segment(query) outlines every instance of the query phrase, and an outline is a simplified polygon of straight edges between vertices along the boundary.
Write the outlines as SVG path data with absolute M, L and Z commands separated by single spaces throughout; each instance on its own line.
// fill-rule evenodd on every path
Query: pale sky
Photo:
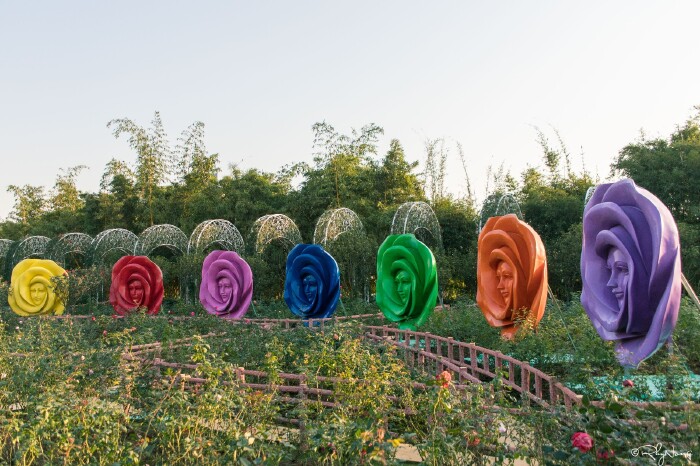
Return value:
M 207 149 L 220 154 L 222 174 L 229 164 L 275 172 L 285 164 L 312 160 L 312 124 L 325 120 L 345 134 L 372 121 L 385 129 L 377 157 L 384 155 L 392 138 L 400 139 L 409 160 L 424 162 L 426 138 L 445 138 L 451 148 L 448 187 L 456 196 L 465 192 L 465 176 L 453 145 L 458 140 L 464 147 L 475 192 L 483 200 L 487 166 L 503 163 L 517 178 L 527 165 L 541 166 L 541 153 L 533 126 L 539 126 L 555 143 L 552 128 L 558 129 L 579 169 L 583 152 L 587 169 L 606 179 L 611 161 L 623 146 L 637 139 L 642 128 L 649 137 L 666 136 L 691 116 L 700 99 L 697 20 L 700 15 L 699 1 L 479 1 L 171 1 L 0 1 L 0 219 L 12 210 L 13 196 L 5 191 L 10 184 L 52 187 L 59 169 L 83 164 L 89 167 L 78 179 L 79 189 L 96 193 L 105 164 L 114 157 L 132 164 L 136 158 L 125 139 L 116 140 L 105 126 L 113 118 L 129 118 L 147 127 L 157 109 L 173 144 L 181 131 L 197 119 L 205 123 Z

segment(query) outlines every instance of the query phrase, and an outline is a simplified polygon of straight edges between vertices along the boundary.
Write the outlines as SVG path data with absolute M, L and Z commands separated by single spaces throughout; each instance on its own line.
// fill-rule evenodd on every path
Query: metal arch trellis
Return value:
M 407 202 L 400 205 L 395 214 L 392 221 L 391 232 L 392 235 L 410 233 L 416 234 L 419 230 L 425 230 L 430 234 L 438 250 L 443 250 L 441 231 L 439 223 L 435 214 L 431 207 L 426 202 Z
M 232 223 L 227 220 L 221 219 L 214 219 L 212 220 L 207 220 L 199 224 L 192 233 L 187 244 L 187 254 L 193 254 L 200 253 L 204 251 L 213 244 L 217 244 L 227 250 L 239 252 L 239 254 L 243 252 L 245 244 L 243 238 L 238 230 Z
M 487 220 L 491 217 L 509 214 L 514 214 L 521 220 L 523 220 L 523 216 L 518 201 L 510 194 L 492 193 L 484 201 L 480 212 L 478 229 L 477 233 L 480 233 Z
M 7 239 L 0 239 L 0 260 L 5 261 L 8 253 L 12 247 L 13 244 L 15 244 L 15 241 Z
M 88 255 L 89 263 L 93 265 L 102 265 L 103 258 L 111 251 L 120 251 L 127 255 L 133 255 L 138 238 L 133 232 L 125 229 L 118 228 L 106 230 L 98 234 L 92 241 Z
M 148 256 L 156 249 L 160 247 L 166 247 L 171 250 L 177 251 L 183 256 L 187 251 L 188 238 L 178 227 L 170 224 L 161 224 L 149 227 L 140 234 L 134 249 L 136 255 L 141 255 Z
M 58 238 L 51 241 L 47 249 L 47 257 L 65 268 L 65 261 L 67 254 L 76 253 L 83 255 L 86 259 L 89 254 L 93 238 L 85 233 L 73 232 L 75 233 L 67 233 L 62 235 Z
M 584 210 L 594 193 L 597 187 L 598 186 L 592 186 L 588 188 L 584 197 Z
M 329 242 L 334 240 L 344 233 L 352 231 L 360 232 L 364 232 L 364 227 L 361 221 L 355 212 L 348 208 L 339 208 L 337 209 L 329 210 L 323 213 L 317 222 L 314 232 L 313 241 L 315 244 L 319 244 L 326 248 Z
M 301 233 L 293 220 L 284 214 L 268 214 L 256 220 L 251 230 L 250 240 L 254 241 L 255 249 L 255 253 L 262 254 L 267 246 L 273 241 L 277 239 L 282 239 L 292 246 L 302 243 Z
M 12 270 L 21 260 L 35 256 L 42 258 L 46 257 L 47 247 L 51 240 L 47 237 L 43 236 L 30 236 L 13 246 L 12 256 L 8 264 L 9 266 L 9 270 Z
M 0 264 L 3 266 L 0 269 L 0 273 L 2 273 L 5 279 L 9 279 L 10 271 L 5 270 L 7 263 L 9 254 L 16 242 L 12 240 L 6 239 L 0 239 Z

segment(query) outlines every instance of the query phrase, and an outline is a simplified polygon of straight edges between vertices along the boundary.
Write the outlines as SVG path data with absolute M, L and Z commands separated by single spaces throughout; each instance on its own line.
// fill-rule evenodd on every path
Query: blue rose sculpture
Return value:
M 292 313 L 304 319 L 311 319 L 328 318 L 335 312 L 340 296 L 340 273 L 337 263 L 334 258 L 319 245 L 299 244 L 290 251 L 287 259 L 284 298 Z

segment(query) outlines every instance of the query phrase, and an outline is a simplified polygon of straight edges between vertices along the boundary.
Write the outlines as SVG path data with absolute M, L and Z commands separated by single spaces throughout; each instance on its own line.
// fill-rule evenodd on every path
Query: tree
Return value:
M 376 190 L 381 194 L 382 204 L 386 206 L 400 204 L 404 202 L 423 199 L 424 195 L 418 177 L 411 172 L 417 167 L 418 162 L 414 162 L 409 164 L 406 160 L 403 148 L 397 139 L 393 139 L 390 143 L 390 147 L 382 162 L 381 166 L 378 169 Z
M 206 148 L 204 141 L 204 123 L 197 121 L 191 125 L 185 130 L 182 133 L 175 151 L 176 170 L 179 181 L 185 184 L 194 192 L 217 180 L 219 156 L 218 154 L 208 154 Z
M 156 111 L 149 130 L 139 126 L 130 119 L 116 119 L 109 122 L 106 127 L 113 129 L 113 133 L 116 139 L 123 134 L 127 134 L 130 147 L 137 152 L 136 175 L 136 186 L 139 191 L 140 196 L 147 204 L 150 221 L 150 225 L 154 225 L 154 216 L 153 203 L 154 193 L 159 185 L 166 181 L 171 171 L 172 162 L 170 149 L 159 112 Z
M 313 147 L 317 150 L 315 160 L 317 167 L 328 171 L 332 174 L 336 207 L 341 207 L 343 198 L 347 193 L 348 186 L 347 177 L 357 173 L 370 154 L 376 154 L 376 146 L 379 134 L 383 134 L 383 129 L 373 123 L 363 126 L 360 131 L 352 129 L 351 136 L 338 133 L 332 126 L 324 121 L 313 125 L 314 138 Z
M 424 175 L 424 188 L 427 195 L 432 203 L 436 203 L 445 197 L 444 185 L 446 174 L 446 163 L 449 150 L 445 148 L 445 141 L 441 138 L 436 139 L 428 139 L 425 141 L 426 159 L 426 165 Z
M 61 169 L 54 185 L 52 196 L 50 200 L 51 211 L 62 211 L 74 213 L 81 209 L 83 205 L 83 201 L 77 188 L 76 179 L 80 172 L 88 167 L 84 165 L 80 165 L 71 167 L 66 170 Z
M 696 287 L 700 284 L 700 250 L 697 246 L 700 235 L 700 192 L 695 185 L 700 176 L 700 106 L 697 106 L 695 115 L 670 135 L 668 139 L 659 138 L 647 141 L 643 135 L 639 140 L 624 147 L 611 167 L 612 174 L 625 176 L 633 179 L 636 184 L 647 189 L 659 198 L 669 209 L 678 225 L 681 242 L 683 272 L 691 283 Z
M 39 219 L 42 214 L 46 211 L 47 203 L 43 187 L 39 186 L 25 185 L 24 186 L 10 185 L 6 190 L 15 196 L 15 202 L 13 210 L 9 215 L 12 219 L 21 223 L 26 227 L 31 223 Z
M 100 184 L 100 191 L 97 201 L 99 205 L 98 214 L 102 229 L 117 228 L 124 228 L 133 231 L 138 231 L 136 224 L 138 216 L 139 202 L 137 190 L 135 186 L 136 180 L 135 175 L 126 163 L 112 158 L 107 164 L 103 173 Z M 90 209 L 95 209 L 92 204 Z
M 643 136 L 640 140 L 624 147 L 611 167 L 612 174 L 625 176 L 633 179 L 635 183 L 647 189 L 661 199 L 668 206 L 677 222 L 700 223 L 700 193 L 695 184 L 700 177 L 700 106 L 697 115 L 687 121 L 684 126 L 676 130 L 668 140 L 662 139 L 645 140 Z

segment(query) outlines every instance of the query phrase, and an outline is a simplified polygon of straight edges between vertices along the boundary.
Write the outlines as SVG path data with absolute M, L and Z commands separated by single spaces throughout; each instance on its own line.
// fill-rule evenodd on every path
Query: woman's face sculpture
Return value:
M 681 291 L 680 244 L 676 224 L 668 208 L 650 192 L 635 185 L 631 179 L 598 185 L 584 210 L 581 264 L 582 289 L 581 302 L 594 327 L 602 339 L 616 342 L 617 358 L 624 367 L 635 368 L 662 347 L 669 339 L 677 322 Z
M 410 276 L 407 272 L 402 270 L 397 273 L 395 277 L 396 290 L 399 297 L 404 304 L 407 302 L 410 295 L 411 289 L 411 280 Z
M 302 286 L 304 294 L 310 303 L 315 299 L 317 293 L 318 285 L 317 281 L 315 277 L 311 275 L 306 275 L 302 281 Z
M 547 299 L 547 266 L 545 249 L 540 237 L 528 224 L 522 221 L 514 214 L 489 218 L 479 235 L 477 259 L 477 291 L 476 300 L 489 325 L 500 328 L 502 337 L 508 339 L 517 333 L 521 320 L 526 319 L 535 328 L 544 315 Z
M 232 293 L 232 284 L 230 279 L 226 277 L 221 277 L 217 282 L 219 295 L 223 303 L 228 303 L 231 297 Z
M 39 305 L 43 303 L 46 297 L 47 291 L 46 286 L 41 283 L 36 283 L 30 286 L 30 292 L 31 298 L 35 305 Z
M 234 251 L 220 250 L 213 250 L 203 261 L 201 275 L 202 279 L 199 289 L 199 301 L 207 312 L 209 314 L 228 319 L 240 319 L 247 311 L 252 301 L 253 285 L 253 276 L 249 264 Z
M 7 301 L 14 313 L 21 316 L 44 315 L 52 314 L 57 315 L 62 314 L 65 308 L 63 301 L 67 296 L 60 292 L 61 288 L 56 280 L 68 280 L 67 272 L 51 260 L 39 259 L 24 259 L 13 268 Z
M 112 282 L 110 288 L 109 300 L 116 314 L 123 315 L 145 308 L 148 314 L 154 315 L 159 312 L 164 295 L 162 270 L 146 256 L 123 256 L 112 266 Z
M 144 292 L 143 284 L 138 280 L 133 280 L 128 283 L 128 289 L 129 295 L 133 302 L 137 306 L 141 304 L 143 300 Z
M 500 261 L 496 269 L 497 288 L 503 299 L 505 305 L 511 305 L 511 298 L 514 280 L 514 276 L 512 268 L 506 261 Z
M 619 309 L 623 310 L 625 303 L 625 299 L 628 287 L 629 279 L 629 266 L 623 253 L 617 248 L 611 248 L 608 253 L 607 262 L 607 268 L 610 272 L 610 278 L 607 284 L 617 301 Z
M 285 270 L 284 300 L 292 313 L 304 319 L 318 319 L 330 317 L 335 311 L 340 298 L 340 272 L 336 260 L 318 244 L 298 244 L 288 253 Z

